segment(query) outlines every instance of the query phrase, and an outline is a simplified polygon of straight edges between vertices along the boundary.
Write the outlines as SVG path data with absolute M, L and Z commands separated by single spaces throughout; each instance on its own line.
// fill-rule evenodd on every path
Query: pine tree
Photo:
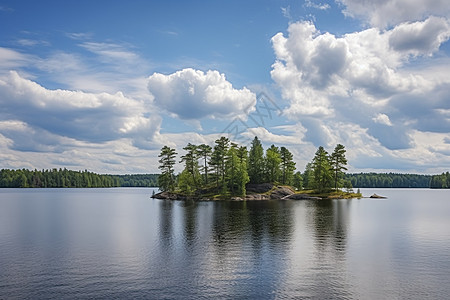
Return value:
M 313 187 L 316 191 L 320 192 L 324 192 L 330 188 L 331 179 L 331 175 L 329 159 L 327 152 L 321 145 L 316 152 L 314 158 L 312 162 L 313 178 Z
M 278 182 L 279 180 L 281 171 L 280 170 L 281 159 L 280 154 L 278 147 L 271 145 L 271 146 L 266 152 L 265 162 L 266 170 L 266 181 L 271 182 Z
M 190 143 L 189 142 L 187 146 L 183 148 L 186 152 L 186 154 L 181 157 L 181 161 L 179 162 L 184 162 L 185 164 L 185 170 L 190 174 L 192 178 L 192 182 L 193 186 L 197 186 L 198 184 L 199 171 L 198 160 L 198 155 L 197 146 Z
M 226 157 L 230 142 L 228 138 L 224 137 L 219 138 L 215 142 L 214 150 L 211 156 L 210 164 L 214 167 L 217 187 L 219 189 L 221 186 L 223 192 L 226 192 L 226 183 L 225 179 L 226 165 Z
M 211 146 L 204 144 L 202 144 L 198 146 L 198 153 L 200 157 L 203 161 L 203 166 L 202 164 L 201 171 L 203 172 L 204 180 L 205 185 L 208 185 L 208 170 L 209 172 L 208 160 L 211 158 L 212 148 Z
M 343 178 L 345 174 L 343 170 L 347 170 L 346 166 L 347 164 L 347 160 L 345 156 L 346 151 L 344 146 L 340 144 L 338 144 L 335 148 L 333 153 L 331 154 L 330 158 L 331 170 L 333 173 L 334 189 L 337 190 L 340 186 L 339 184 L 341 179 Z
M 286 148 L 285 147 L 281 147 L 280 149 L 281 167 L 282 174 L 281 179 L 282 184 L 289 185 L 293 184 L 293 179 L 295 168 L 295 163 L 293 160 L 293 156 L 291 152 Z
M 248 173 L 251 183 L 262 183 L 264 180 L 264 150 L 261 143 L 256 136 L 251 143 L 251 147 L 249 152 L 248 165 Z
M 304 189 L 303 188 L 303 178 L 300 172 L 296 172 L 293 176 L 293 186 L 298 190 Z
M 161 159 L 159 161 L 160 165 L 158 168 L 162 170 L 161 174 L 158 178 L 158 184 L 161 190 L 166 191 L 173 191 L 175 187 L 174 172 L 175 158 L 177 154 L 175 150 L 165 145 L 161 150 L 160 156 L 157 156 Z

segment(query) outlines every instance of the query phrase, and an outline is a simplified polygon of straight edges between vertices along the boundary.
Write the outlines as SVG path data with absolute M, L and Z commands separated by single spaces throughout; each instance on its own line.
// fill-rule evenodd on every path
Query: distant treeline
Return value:
M 444 173 L 440 174 L 442 175 L 436 175 L 432 176 L 430 183 L 430 188 L 442 189 L 442 188 L 446 189 L 450 188 L 450 173 L 448 172 Z
M 359 173 L 357 174 L 346 174 L 347 178 L 351 181 L 353 187 L 364 188 L 430 188 L 430 182 L 433 176 L 429 175 L 410 174 L 390 173 Z
M 110 175 L 102 175 L 87 171 L 75 171 L 64 169 L 38 170 L 32 170 L 22 169 L 18 170 L 2 169 L 0 172 L 0 188 L 20 188 L 24 187 L 37 188 L 77 188 L 100 187 L 156 187 L 159 174 Z M 360 173 L 346 174 L 346 178 L 351 182 L 353 187 L 364 188 L 433 188 L 437 189 L 446 188 L 450 188 L 450 173 L 446 172 L 439 175 L 427 175 L 411 174 L 389 173 Z
M 157 186 L 157 182 L 158 174 L 115 175 L 102 175 L 87 171 L 74 171 L 65 169 L 39 170 L 30 170 L 24 169 L 16 170 L 2 169 L 0 172 L 0 188 L 81 188 L 114 187 L 153 187 Z

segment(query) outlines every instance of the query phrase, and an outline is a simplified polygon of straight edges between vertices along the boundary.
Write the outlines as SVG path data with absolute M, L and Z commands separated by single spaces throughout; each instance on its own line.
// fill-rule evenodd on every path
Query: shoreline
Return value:
M 247 189 L 248 194 L 244 196 L 218 195 L 209 194 L 185 195 L 180 193 L 164 191 L 152 195 L 151 198 L 166 200 L 193 201 L 258 201 L 281 200 L 310 200 L 343 199 L 359 199 L 364 198 L 361 194 L 355 193 L 351 193 L 340 191 L 332 191 L 320 194 L 315 193 L 312 191 L 295 191 L 292 187 L 288 186 L 276 185 L 267 183 L 261 184 L 249 185 Z

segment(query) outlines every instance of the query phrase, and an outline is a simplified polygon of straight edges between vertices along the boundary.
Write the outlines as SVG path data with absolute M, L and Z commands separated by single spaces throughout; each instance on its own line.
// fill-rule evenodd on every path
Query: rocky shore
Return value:
M 152 198 L 170 200 L 186 200 L 190 199 L 198 201 L 226 200 L 237 201 L 250 201 L 273 200 L 319 200 L 323 198 L 311 196 L 307 194 L 300 194 L 296 193 L 291 187 L 285 186 L 276 186 L 270 183 L 264 183 L 262 184 L 248 184 L 246 188 L 248 194 L 244 197 L 233 197 L 226 199 L 211 197 L 200 195 L 189 196 L 183 195 L 177 193 L 163 192 L 158 193 L 152 196 Z

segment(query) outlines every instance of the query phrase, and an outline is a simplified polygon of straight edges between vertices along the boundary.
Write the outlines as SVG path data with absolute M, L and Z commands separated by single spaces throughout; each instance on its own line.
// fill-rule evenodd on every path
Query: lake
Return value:
M 365 196 L 375 193 L 389 197 L 385 200 L 360 199 L 323 201 L 203 202 L 191 203 L 151 199 L 152 189 L 138 188 L 114 188 L 110 189 L 0 189 L 0 299 L 74 299 L 78 298 L 113 299 L 397 299 L 450 299 L 450 190 L 406 189 L 360 189 Z

